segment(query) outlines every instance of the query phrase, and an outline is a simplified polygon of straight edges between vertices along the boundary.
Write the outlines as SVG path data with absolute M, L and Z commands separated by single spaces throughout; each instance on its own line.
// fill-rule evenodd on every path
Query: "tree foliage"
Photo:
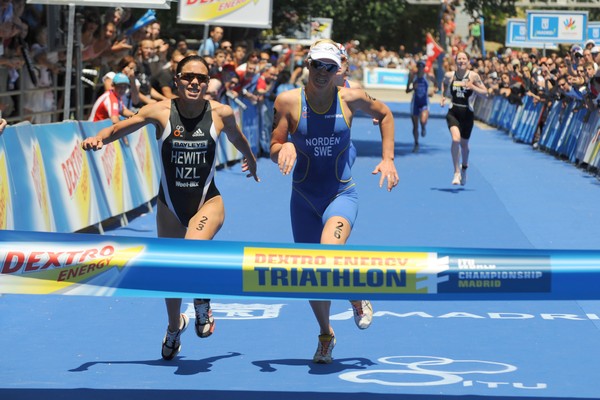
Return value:
M 475 18 L 482 16 L 485 18 L 492 17 L 498 17 L 502 18 L 515 16 L 517 12 L 515 5 L 515 0 L 463 0 L 462 4 L 466 13 Z
M 268 36 L 273 38 L 279 35 L 284 36 L 301 22 L 306 23 L 312 17 L 333 18 L 333 39 L 339 42 L 358 40 L 362 48 L 383 46 L 389 49 L 397 49 L 402 43 L 409 52 L 421 51 L 424 47 L 425 33 L 430 32 L 436 37 L 440 31 L 441 2 L 435 5 L 419 5 L 409 4 L 407 0 L 368 1 L 363 0 L 273 0 L 272 28 L 267 35 L 260 29 L 225 27 L 226 37 L 234 41 L 253 41 L 258 38 Z M 503 43 L 505 39 L 506 19 L 519 16 L 524 18 L 524 10 L 515 8 L 515 0 L 461 0 L 464 11 L 473 18 L 485 17 L 485 39 Z M 176 23 L 178 6 L 173 2 L 170 10 L 156 10 L 163 27 L 163 32 L 180 33 L 194 39 L 202 39 L 203 25 L 181 25 Z M 600 19 L 600 9 L 590 9 L 589 17 L 591 21 Z
M 440 7 L 410 5 L 404 0 L 373 1 L 355 0 L 338 0 L 326 2 L 321 0 L 305 0 L 301 2 L 293 0 L 274 0 L 274 11 L 273 16 L 276 34 L 282 32 L 286 23 L 290 23 L 288 18 L 290 10 L 294 10 L 301 19 L 308 20 L 312 17 L 333 18 L 333 39 L 340 42 L 355 40 L 360 41 L 361 47 L 382 46 L 394 48 L 401 44 L 421 43 L 427 31 L 435 32 L 439 24 L 439 15 Z

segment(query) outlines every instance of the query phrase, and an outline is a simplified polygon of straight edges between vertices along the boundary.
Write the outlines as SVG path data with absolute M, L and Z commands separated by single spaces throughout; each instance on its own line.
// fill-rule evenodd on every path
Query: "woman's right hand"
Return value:
M 281 148 L 278 155 L 278 164 L 279 168 L 283 175 L 287 175 L 291 172 L 297 157 L 296 150 L 294 144 L 290 142 L 287 142 L 282 144 Z
M 97 136 L 93 136 L 93 137 L 86 138 L 82 143 L 82 149 L 87 151 L 88 150 L 98 150 L 102 148 L 103 147 L 103 143 L 102 139 Z

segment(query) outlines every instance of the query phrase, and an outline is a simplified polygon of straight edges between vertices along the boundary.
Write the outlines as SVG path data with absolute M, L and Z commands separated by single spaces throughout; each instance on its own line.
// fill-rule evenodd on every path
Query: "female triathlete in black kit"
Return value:
M 441 104 L 443 108 L 446 100 L 445 95 L 445 89 L 449 87 L 452 100 L 446 118 L 448 127 L 452 136 L 451 152 L 454 169 L 454 177 L 452 181 L 453 185 L 465 185 L 467 178 L 466 174 L 468 165 L 469 153 L 469 141 L 474 122 L 474 115 L 472 105 L 472 94 L 487 95 L 487 90 L 479 75 L 474 71 L 470 70 L 470 62 L 468 54 L 464 52 L 459 52 L 456 56 L 456 71 L 451 71 L 446 74 L 442 83 L 442 99 Z
M 96 150 L 107 144 L 139 129 L 148 124 L 156 125 L 162 170 L 162 174 L 157 205 L 157 232 L 159 237 L 211 240 L 222 226 L 225 214 L 223 200 L 214 183 L 216 143 L 221 132 L 226 133 L 228 140 L 245 156 L 241 168 L 257 181 L 256 160 L 246 138 L 238 127 L 232 109 L 228 106 L 205 98 L 209 77 L 207 63 L 201 56 L 187 56 L 179 62 L 174 80 L 177 90 L 177 98 L 162 101 L 145 106 L 135 115 L 114 125 L 101 130 L 96 136 L 85 139 L 82 144 L 83 150 Z M 162 357 L 167 360 L 173 359 L 181 349 L 180 335 L 186 328 L 189 321 L 187 315 L 181 313 L 182 299 L 166 299 L 168 326 L 162 347 Z M 208 299 L 194 299 L 196 317 L 195 328 L 197 335 L 204 338 L 211 335 L 215 325 Z

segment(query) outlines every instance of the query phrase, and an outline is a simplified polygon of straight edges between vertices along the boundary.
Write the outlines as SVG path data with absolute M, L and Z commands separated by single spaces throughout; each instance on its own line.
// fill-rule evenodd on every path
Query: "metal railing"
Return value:
M 7 103 L 7 98 L 12 98 L 15 108 L 13 112 L 9 115 L 3 115 L 9 124 L 15 124 L 24 121 L 31 121 L 38 117 L 51 115 L 51 122 L 59 122 L 69 119 L 82 119 L 77 116 L 85 118 L 89 115 L 94 102 L 93 97 L 90 101 L 86 102 L 82 95 L 78 95 L 78 85 L 73 80 L 70 88 L 75 100 L 70 102 L 71 104 L 68 109 L 68 115 L 63 115 L 65 111 L 63 101 L 66 88 L 57 83 L 57 77 L 53 74 L 53 84 L 48 87 L 42 87 L 27 89 L 23 87 L 25 86 L 22 82 L 19 89 L 5 91 L 0 93 L 0 104 Z M 48 91 L 52 91 L 55 101 L 55 106 L 53 110 L 35 111 L 26 111 L 28 95 L 37 94 L 42 95 Z M 21 78 L 29 72 L 24 66 L 19 72 Z M 90 88 L 95 92 L 99 84 L 88 80 L 87 84 L 94 83 L 94 86 Z

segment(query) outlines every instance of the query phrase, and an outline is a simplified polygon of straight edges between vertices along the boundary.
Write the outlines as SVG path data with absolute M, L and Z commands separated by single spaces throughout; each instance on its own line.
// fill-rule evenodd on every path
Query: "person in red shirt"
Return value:
M 95 102 L 91 112 L 89 120 L 92 121 L 98 121 L 107 119 L 111 119 L 113 123 L 117 123 L 120 119 L 120 115 L 127 118 L 134 115 L 132 111 L 125 107 L 122 98 L 129 88 L 130 82 L 128 77 L 122 73 L 116 73 L 112 82 L 112 89 L 102 94 Z
M 265 80 L 261 75 L 259 70 L 259 65 L 257 61 L 253 62 L 248 61 L 245 71 L 236 70 L 240 83 L 235 89 L 240 94 L 254 104 L 259 100 L 259 96 L 263 95 L 267 89 L 267 84 Z

